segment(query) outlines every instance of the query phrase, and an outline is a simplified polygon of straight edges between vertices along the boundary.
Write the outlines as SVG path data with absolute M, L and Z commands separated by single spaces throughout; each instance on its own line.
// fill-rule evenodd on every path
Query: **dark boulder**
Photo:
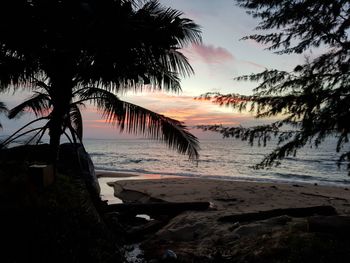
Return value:
M 57 164 L 57 168 L 59 173 L 75 176 L 73 177 L 83 179 L 90 193 L 95 197 L 99 197 L 100 193 L 100 187 L 95 172 L 93 163 L 89 155 L 81 144 L 64 143 L 60 145 L 59 156 Z M 49 164 L 53 155 L 50 145 L 46 144 L 41 144 L 39 145 L 24 145 L 0 150 L 0 167 L 4 168 L 8 167 L 12 162 L 17 166 L 20 164 L 26 165 L 39 164 Z
M 100 196 L 100 187 L 95 171 L 93 163 L 89 155 L 85 150 L 85 148 L 80 144 L 76 144 L 66 143 L 60 145 L 58 167 L 58 171 L 63 173 L 68 172 L 83 179 L 90 193 L 96 196 Z

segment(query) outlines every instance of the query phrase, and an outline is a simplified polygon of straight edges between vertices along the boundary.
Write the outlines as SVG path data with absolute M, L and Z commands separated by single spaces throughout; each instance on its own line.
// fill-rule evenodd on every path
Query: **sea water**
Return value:
M 276 145 L 273 142 L 266 147 L 250 146 L 244 141 L 230 139 L 200 140 L 200 156 L 198 161 L 190 161 L 186 155 L 181 155 L 170 149 L 163 143 L 157 141 L 144 139 L 122 140 L 107 140 L 87 139 L 84 143 L 87 150 L 91 156 L 97 170 L 102 170 L 134 174 L 150 177 L 175 176 L 210 178 L 214 179 L 276 182 L 313 183 L 331 185 L 350 185 L 350 178 L 347 174 L 346 164 L 339 168 L 336 164 L 340 154 L 335 151 L 336 140 L 332 138 L 317 148 L 304 147 L 296 156 L 288 157 L 277 167 L 273 167 L 269 169 L 256 170 L 253 166 L 261 161 L 263 157 L 272 151 Z

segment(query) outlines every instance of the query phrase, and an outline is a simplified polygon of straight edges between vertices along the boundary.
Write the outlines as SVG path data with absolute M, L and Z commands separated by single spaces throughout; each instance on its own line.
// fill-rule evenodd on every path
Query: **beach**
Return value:
M 350 215 L 350 190 L 344 186 L 323 186 L 315 184 L 296 184 L 251 182 L 203 179 L 199 178 L 172 178 L 137 180 L 134 176 L 133 180 L 124 179 L 114 182 L 112 177 L 109 184 L 114 187 L 115 195 L 125 202 L 136 202 L 145 200 L 145 195 L 155 199 L 159 199 L 169 202 L 210 202 L 210 208 L 203 211 L 186 211 L 171 219 L 166 225 L 144 242 L 145 249 L 155 247 L 160 249 L 151 249 L 154 257 L 154 253 L 160 253 L 169 248 L 176 250 L 181 255 L 209 255 L 219 248 L 226 249 L 238 245 L 237 240 L 241 238 L 263 236 L 274 231 L 288 231 L 295 226 L 300 227 L 304 232 L 308 228 L 306 219 L 296 219 L 286 216 L 281 216 L 275 221 L 249 225 L 245 225 L 235 222 L 221 223 L 220 218 L 227 216 L 274 210 L 278 209 L 303 208 L 319 206 L 333 206 L 339 215 Z
M 327 186 L 315 184 L 250 182 L 240 181 L 218 180 L 198 178 L 162 178 L 158 176 L 156 180 L 150 176 L 144 177 L 131 174 L 122 174 L 111 172 L 97 171 L 98 176 L 103 178 L 107 181 L 113 182 L 114 177 L 120 179 L 111 185 L 117 185 L 127 190 L 131 190 L 145 193 L 155 198 L 162 199 L 166 201 L 173 202 L 204 201 L 212 202 L 217 209 L 222 212 L 229 213 L 234 210 L 236 213 L 243 212 L 253 212 L 271 209 L 291 207 L 311 206 L 320 205 L 331 205 L 335 207 L 340 214 L 350 214 L 350 190 L 345 186 Z M 134 179 L 128 180 L 129 176 Z

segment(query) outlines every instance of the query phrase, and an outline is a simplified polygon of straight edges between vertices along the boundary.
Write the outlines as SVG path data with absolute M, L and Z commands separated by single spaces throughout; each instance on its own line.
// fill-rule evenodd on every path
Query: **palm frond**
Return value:
M 183 13 L 175 9 L 163 7 L 158 1 L 149 1 L 136 13 L 136 17 L 141 17 L 146 22 L 142 29 L 145 31 L 142 35 L 144 36 L 144 40 L 150 49 L 149 53 L 154 55 L 156 59 L 160 61 L 164 68 L 171 72 L 176 72 L 181 76 L 188 76 L 194 73 L 194 72 L 187 59 L 179 50 L 180 49 L 190 44 L 200 44 L 202 41 L 200 27 L 191 20 L 190 19 L 182 18 Z M 156 25 L 163 25 L 160 27 Z
M 25 110 L 28 109 L 33 111 L 36 116 L 43 116 L 50 110 L 51 104 L 49 96 L 46 94 L 41 93 L 37 93 L 37 94 L 33 96 L 29 99 L 25 101 L 9 111 L 8 117 L 11 119 L 17 116 Z
M 42 117 L 40 118 L 39 118 L 29 122 L 16 131 L 10 136 L 3 141 L 2 141 L 0 145 L 0 149 L 2 148 L 11 142 L 22 136 L 27 134 L 33 131 L 40 129 L 46 129 L 47 125 L 38 128 L 32 129 L 30 131 L 22 132 L 22 131 L 33 124 L 44 120 L 48 120 L 50 118 L 48 117 Z M 22 133 L 20 133 L 21 131 Z
M 142 7 L 138 11 L 138 13 L 144 14 L 148 15 L 150 19 L 154 20 L 154 24 L 163 25 L 163 27 L 158 27 L 158 30 L 161 30 L 164 34 L 164 28 L 170 36 L 172 36 L 168 39 L 173 41 L 174 46 L 181 48 L 191 43 L 195 43 L 198 44 L 202 42 L 201 33 L 200 27 L 191 20 L 192 19 L 182 18 L 183 12 L 170 8 L 166 8 L 160 4 L 157 0 L 156 1 L 152 0 L 154 1 L 149 1 Z
M 144 63 L 143 67 L 145 68 L 142 71 L 145 73 L 141 77 L 143 81 L 142 84 L 145 84 L 145 79 L 148 83 L 147 88 L 159 91 L 163 90 L 169 92 L 174 92 L 176 93 L 181 92 L 180 74 L 176 73 L 176 69 L 172 69 L 171 67 L 179 67 L 182 65 L 174 65 L 178 62 L 173 61 L 173 58 L 169 58 L 166 54 L 164 56 L 156 60 L 161 60 L 164 62 L 160 63 L 156 62 L 154 63 L 150 62 L 155 58 L 149 58 L 149 64 Z M 137 82 L 133 82 L 133 87 L 138 86 Z M 137 88 L 141 90 L 145 87 L 142 85 Z M 124 89 L 125 89 L 125 86 L 119 86 Z M 193 69 L 191 68 L 188 70 L 190 71 Z
M 176 149 L 179 153 L 188 155 L 190 159 L 198 159 L 199 156 L 198 151 L 199 150 L 198 139 L 188 131 L 187 127 L 181 122 L 156 113 L 144 108 L 121 100 L 114 94 L 105 90 L 97 88 L 89 88 L 79 93 L 81 100 L 90 100 L 102 113 L 108 122 L 118 125 L 122 131 L 126 131 L 135 134 L 143 134 L 150 138 L 160 140 L 166 142 L 170 148 Z
M 0 86 L 2 90 L 10 88 L 11 86 L 32 87 L 31 82 L 35 75 L 40 75 L 40 74 L 33 64 L 29 61 L 26 61 L 22 58 L 18 56 L 18 54 L 6 51 L 0 50 Z
M 102 86 L 110 91 L 118 93 L 130 90 L 139 91 L 143 89 L 160 90 L 175 92 L 181 91 L 180 78 L 192 75 L 194 72 L 186 57 L 181 53 L 180 49 L 191 43 L 201 43 L 201 37 L 200 28 L 192 20 L 183 18 L 181 12 L 170 8 L 165 8 L 156 1 L 133 1 L 132 8 L 122 20 L 115 18 L 106 23 L 104 28 L 97 27 L 93 30 L 95 37 L 89 43 L 93 46 L 92 53 L 88 58 L 85 54 L 83 59 L 77 63 L 80 86 Z M 129 36 L 121 41 L 117 38 L 113 39 L 109 37 L 111 31 L 121 35 L 126 34 Z M 96 42 L 95 38 L 107 40 Z
M 80 141 L 82 141 L 83 133 L 83 125 L 82 116 L 79 107 L 78 108 L 77 104 L 72 104 L 70 110 L 69 117 L 70 115 L 70 121 L 73 128 Z
M 195 73 L 193 69 L 189 63 L 188 59 L 182 53 L 177 50 L 170 50 L 160 59 L 162 60 L 162 64 L 166 65 L 168 69 L 168 71 L 173 72 L 179 72 L 179 75 L 185 76 L 189 76 Z

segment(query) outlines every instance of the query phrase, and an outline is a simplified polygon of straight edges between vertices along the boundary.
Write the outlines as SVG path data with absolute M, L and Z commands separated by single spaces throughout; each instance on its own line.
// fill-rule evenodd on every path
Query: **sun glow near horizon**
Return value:
M 220 107 L 210 102 L 211 101 L 197 100 L 191 96 L 178 95 L 159 93 L 144 93 L 142 94 L 132 94 L 122 99 L 153 111 L 168 117 L 182 122 L 191 129 L 191 131 L 198 135 L 203 139 L 208 138 L 213 138 L 212 133 L 198 132 L 198 129 L 192 129 L 193 127 L 201 125 L 213 125 L 236 126 L 243 124 L 247 125 L 248 124 L 252 125 L 255 123 L 255 119 L 251 113 L 243 113 L 233 112 L 231 107 Z M 101 113 L 93 105 L 89 105 L 83 113 L 84 127 L 84 133 L 86 133 L 86 137 L 101 138 L 109 137 L 110 138 L 114 136 L 119 137 L 134 138 L 135 135 L 128 136 L 124 134 L 119 134 L 119 128 L 114 126 L 105 119 L 101 117 Z

